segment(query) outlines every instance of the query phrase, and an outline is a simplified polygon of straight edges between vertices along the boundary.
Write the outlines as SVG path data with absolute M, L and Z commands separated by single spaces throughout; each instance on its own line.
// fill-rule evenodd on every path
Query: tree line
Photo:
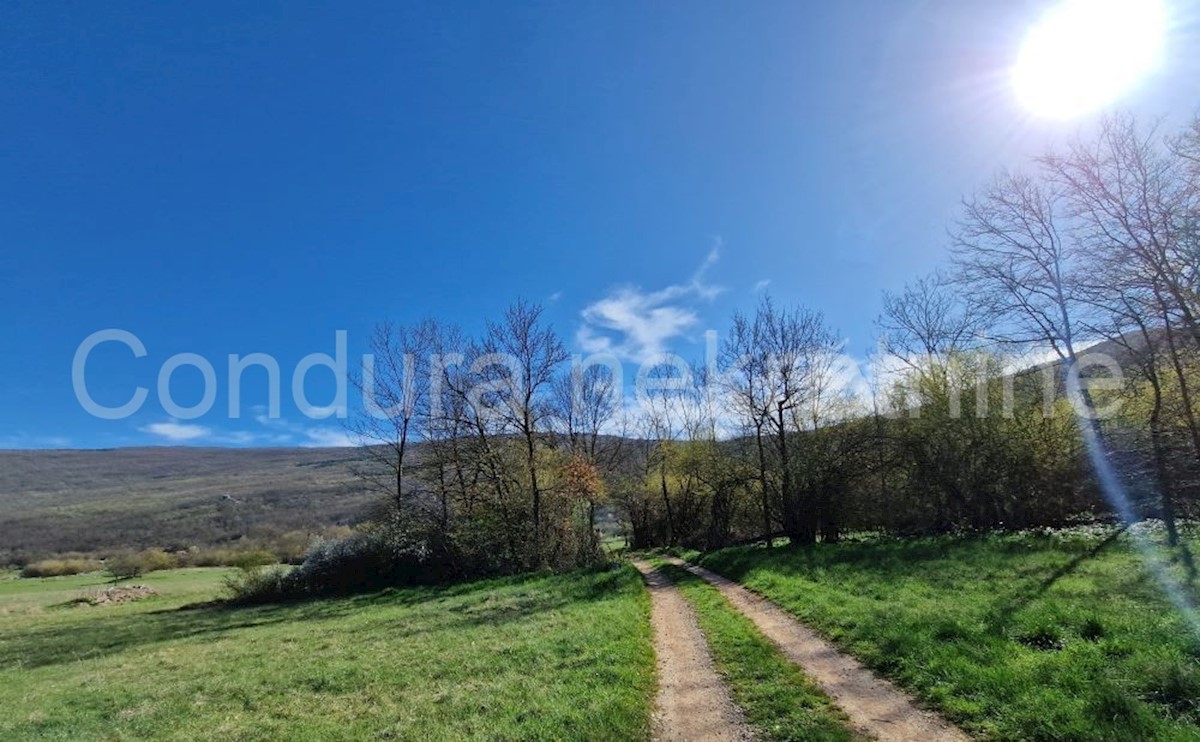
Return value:
M 747 540 L 785 538 L 795 545 L 837 541 L 850 533 L 916 534 L 1055 526 L 1086 518 L 1163 518 L 1174 543 L 1180 519 L 1195 517 L 1200 499 L 1200 434 L 1194 402 L 1200 371 L 1200 120 L 1169 136 L 1120 113 L 1104 119 L 1095 132 L 1014 172 L 1004 171 L 961 205 L 944 267 L 884 296 L 873 372 L 848 384 L 841 339 L 817 310 L 763 300 L 751 311 L 734 313 L 714 364 L 659 363 L 643 373 L 652 388 L 630 403 L 612 366 L 572 364 L 565 344 L 532 303 L 516 301 L 477 338 L 436 320 L 378 327 L 371 348 L 375 361 L 358 380 L 369 410 L 354 425 L 365 446 L 360 476 L 387 495 L 375 528 L 425 572 L 445 578 L 584 565 L 601 559 L 597 514 L 616 512 L 635 547 L 680 546 L 712 549 Z

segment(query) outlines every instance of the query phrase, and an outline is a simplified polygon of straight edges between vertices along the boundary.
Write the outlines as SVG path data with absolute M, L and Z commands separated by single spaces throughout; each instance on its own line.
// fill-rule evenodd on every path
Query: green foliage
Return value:
M 323 528 L 313 532 L 291 531 L 271 537 L 240 539 L 231 546 L 217 547 L 192 547 L 175 555 L 181 566 L 209 567 L 220 566 L 244 567 L 249 566 L 263 566 L 276 563 L 291 564 L 300 564 L 315 544 L 324 540 L 334 540 L 352 535 L 352 529 L 342 526 Z
M 242 564 L 244 574 L 227 583 L 235 603 L 262 603 L 368 592 L 385 588 L 444 583 L 467 576 L 442 556 L 428 549 L 424 543 L 411 540 L 397 529 L 377 528 L 343 538 L 318 543 L 299 566 L 289 570 L 260 570 L 261 564 Z
M 291 586 L 287 579 L 289 572 L 286 568 L 258 566 L 249 566 L 238 570 L 225 577 L 224 584 L 226 596 L 235 604 L 253 604 L 275 602 L 301 596 L 290 593 Z
M 1200 712 L 1196 707 L 1200 639 L 1165 597 L 1127 540 L 1106 541 L 1111 532 L 1092 528 L 1047 533 L 892 540 L 767 550 L 759 548 L 730 549 L 702 557 L 701 563 L 763 594 L 973 732 L 996 739 L 1194 739 L 1200 736 Z M 1194 606 L 1200 593 L 1179 568 L 1177 575 Z
M 117 553 L 104 561 L 105 570 L 116 580 L 138 577 L 151 572 L 172 569 L 179 566 L 176 557 L 160 549 L 147 549 L 135 552 L 131 551 Z
M 250 570 L 274 564 L 277 562 L 275 554 L 265 550 L 251 550 L 238 553 L 232 558 L 228 564 L 222 566 L 232 566 L 242 570 Z
M 858 527 L 883 527 L 893 532 L 911 534 L 969 530 L 1019 529 L 1039 525 L 1058 525 L 1098 504 L 1087 496 L 1080 437 L 1072 411 L 1064 399 L 1056 401 L 1047 417 L 1043 404 L 1041 375 L 1005 376 L 1001 358 L 984 352 L 961 352 L 943 360 L 929 359 L 913 364 L 891 391 L 893 407 L 901 412 L 882 422 L 884 457 L 891 462 L 885 473 L 888 490 L 862 505 L 865 520 L 853 524 Z

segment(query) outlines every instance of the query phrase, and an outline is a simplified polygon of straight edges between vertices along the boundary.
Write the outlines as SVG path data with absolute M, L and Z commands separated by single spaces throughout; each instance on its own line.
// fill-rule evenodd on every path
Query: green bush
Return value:
M 180 565 L 191 567 L 217 567 L 230 566 L 239 552 L 233 549 L 202 549 L 194 547 L 180 555 Z
M 263 535 L 241 539 L 224 546 L 217 547 L 193 546 L 179 555 L 180 566 L 207 567 L 227 567 L 262 566 L 279 563 L 298 565 L 302 563 L 314 544 L 323 538 L 327 540 L 344 538 L 352 535 L 353 531 L 343 526 L 325 528 L 318 533 L 296 530 L 276 535 Z
M 141 576 L 150 572 L 176 568 L 178 564 L 176 557 L 169 553 L 160 549 L 148 549 L 136 552 L 123 552 L 110 557 L 105 562 L 105 569 L 117 580 Z
M 289 570 L 250 568 L 226 582 L 234 603 L 259 603 L 294 600 L 312 597 L 361 593 L 385 588 L 445 583 L 463 577 L 453 571 L 446 560 L 437 558 L 421 543 L 414 543 L 395 533 L 380 530 L 357 533 L 348 537 L 319 543 L 311 550 L 301 565 Z
M 21 571 L 21 576 L 27 578 L 37 578 L 72 575 L 96 571 L 102 568 L 101 563 L 95 560 L 78 558 L 61 558 L 57 559 L 46 559 L 30 563 L 24 566 Z
M 291 597 L 300 597 L 294 589 L 290 575 L 293 570 L 283 567 L 249 567 L 241 570 L 225 578 L 224 584 L 233 602 L 246 604 L 274 602 Z
M 275 564 L 279 561 L 274 553 L 266 550 L 254 550 L 238 552 L 228 561 L 228 566 L 236 567 L 242 570 L 250 570 L 256 568 Z

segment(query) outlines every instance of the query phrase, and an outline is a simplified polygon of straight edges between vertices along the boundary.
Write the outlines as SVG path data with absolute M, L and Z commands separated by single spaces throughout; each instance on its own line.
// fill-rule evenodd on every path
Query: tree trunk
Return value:
M 756 429 L 755 437 L 757 449 L 761 492 L 763 527 L 763 534 L 766 541 L 766 546 L 769 551 L 773 546 L 773 539 L 771 535 L 773 531 L 771 520 L 770 495 L 764 446 L 761 423 Z

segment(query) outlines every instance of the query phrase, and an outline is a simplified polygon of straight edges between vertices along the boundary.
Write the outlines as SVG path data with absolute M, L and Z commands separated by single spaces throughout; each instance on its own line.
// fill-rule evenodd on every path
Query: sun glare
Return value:
M 1114 103 L 1139 83 L 1160 61 L 1166 22 L 1164 9 L 1160 0 L 1065 0 L 1046 12 L 1027 34 L 1013 70 L 1013 81 L 1018 99 L 1033 114 L 1047 118 L 1068 119 Z

